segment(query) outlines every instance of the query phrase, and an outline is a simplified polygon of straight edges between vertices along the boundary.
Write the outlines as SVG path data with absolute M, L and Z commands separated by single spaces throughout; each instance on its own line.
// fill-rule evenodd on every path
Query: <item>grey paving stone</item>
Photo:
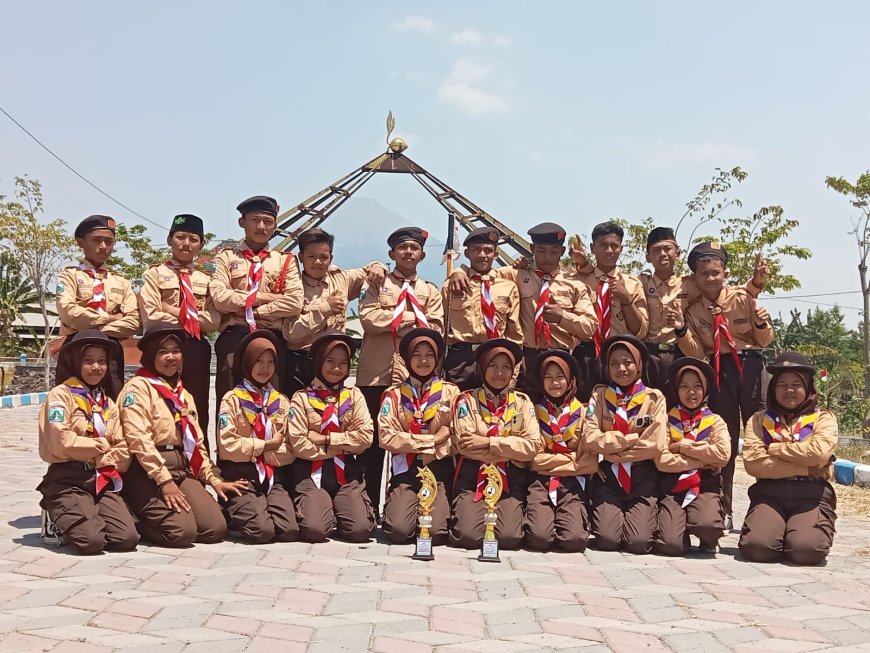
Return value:
M 668 635 L 663 638 L 675 653 L 728 653 L 730 648 L 720 643 L 712 634 L 703 632 L 684 634 Z

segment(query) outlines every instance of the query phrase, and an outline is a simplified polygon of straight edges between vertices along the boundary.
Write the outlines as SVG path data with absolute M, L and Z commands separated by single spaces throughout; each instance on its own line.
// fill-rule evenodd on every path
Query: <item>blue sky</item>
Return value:
M 672 224 L 715 167 L 743 166 L 751 175 L 737 191 L 747 213 L 765 204 L 779 204 L 801 223 L 794 240 L 814 248 L 813 260 L 786 268 L 801 278 L 803 294 L 858 290 L 856 247 L 847 232 L 855 211 L 823 183 L 829 173 L 853 179 L 870 167 L 868 4 L 860 2 L 602 3 L 441 2 L 443 3 L 154 2 L 5 3 L 0 54 L 1 105 L 84 175 L 135 210 L 164 225 L 179 212 L 197 212 L 221 238 L 236 235 L 234 205 L 251 194 L 268 193 L 289 208 L 384 150 L 385 116 L 392 109 L 413 158 L 517 231 L 548 219 L 585 234 L 602 219 L 654 217 L 659 224 Z M 127 223 L 140 221 L 81 182 L 0 115 L 0 192 L 9 192 L 14 175 L 26 173 L 43 181 L 48 215 L 74 222 L 91 213 L 108 213 Z M 359 195 L 441 235 L 444 215 L 411 179 L 375 178 Z M 773 313 L 812 305 L 785 300 L 766 300 Z M 857 308 L 861 295 L 817 299 Z M 857 323 L 858 311 L 845 310 L 851 324 Z

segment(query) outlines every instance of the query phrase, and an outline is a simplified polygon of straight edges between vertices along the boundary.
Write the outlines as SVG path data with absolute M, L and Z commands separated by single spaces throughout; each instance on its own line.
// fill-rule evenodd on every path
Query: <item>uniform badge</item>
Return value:
M 648 294 L 650 295 L 654 295 L 655 293 L 655 288 L 653 287 L 649 287 L 648 290 Z
M 463 418 L 468 416 L 469 412 L 467 403 L 463 400 L 458 404 L 457 414 L 459 418 Z
M 359 296 L 360 301 L 362 301 L 364 300 L 366 296 L 367 288 L 363 288 L 360 294 L 360 298 Z
M 224 429 L 222 428 L 227 428 L 229 422 L 227 413 L 221 413 L 219 416 L 219 428 Z
M 381 416 L 385 417 L 389 415 L 391 408 L 391 403 L 389 399 L 387 399 L 383 404 L 381 408 Z
M 134 405 L 134 395 L 131 391 L 130 393 L 125 394 L 122 403 L 122 407 L 128 407 Z
M 63 407 L 55 407 L 49 409 L 48 414 L 48 418 L 50 422 L 57 423 L 63 422 L 65 419 L 65 412 Z
M 59 294 L 63 292 L 65 288 L 65 286 L 63 282 L 58 282 L 56 286 L 56 293 Z
M 233 271 L 238 269 L 239 265 L 238 261 L 232 261 L 230 265 L 230 269 L 233 270 Z

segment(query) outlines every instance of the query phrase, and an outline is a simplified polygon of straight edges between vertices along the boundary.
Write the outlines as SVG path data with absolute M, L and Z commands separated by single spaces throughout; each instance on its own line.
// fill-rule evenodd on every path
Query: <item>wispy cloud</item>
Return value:
M 405 17 L 402 21 L 393 21 L 392 26 L 395 30 L 406 31 L 416 31 L 422 33 L 430 33 L 436 30 L 437 26 L 434 20 L 425 16 L 412 15 Z
M 509 38 L 503 35 L 497 34 L 485 34 L 474 28 L 466 28 L 452 34 L 451 41 L 455 44 L 476 46 L 488 43 L 498 46 L 507 46 L 511 43 Z
M 501 114 L 509 112 L 511 108 L 510 98 L 493 88 L 493 74 L 497 68 L 496 64 L 482 62 L 472 59 L 464 58 L 456 61 L 438 91 L 438 98 L 445 103 L 471 115 Z
M 758 157 L 759 152 L 756 148 L 724 142 L 709 141 L 697 143 L 654 142 L 631 148 L 637 157 L 641 167 L 650 171 L 661 171 L 701 164 L 724 166 L 745 165 Z

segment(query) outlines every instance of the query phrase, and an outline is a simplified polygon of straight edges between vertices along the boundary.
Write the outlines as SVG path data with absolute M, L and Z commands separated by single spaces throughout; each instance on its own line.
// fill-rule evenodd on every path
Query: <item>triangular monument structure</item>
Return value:
M 504 266 L 518 256 L 531 257 L 531 247 L 527 241 L 474 203 L 423 168 L 404 154 L 408 146 L 403 138 L 389 139 L 395 124 L 391 111 L 387 119 L 388 150 L 291 209 L 279 215 L 275 238 L 282 238 L 274 245 L 275 249 L 290 251 L 296 247 L 299 234 L 308 229 L 321 226 L 325 220 L 377 173 L 407 174 L 420 184 L 447 212 L 448 217 L 446 247 L 445 253 L 459 253 L 461 242 L 458 236 L 458 226 L 469 232 L 476 228 L 487 226 L 497 229 L 504 236 L 499 242 L 497 260 Z

